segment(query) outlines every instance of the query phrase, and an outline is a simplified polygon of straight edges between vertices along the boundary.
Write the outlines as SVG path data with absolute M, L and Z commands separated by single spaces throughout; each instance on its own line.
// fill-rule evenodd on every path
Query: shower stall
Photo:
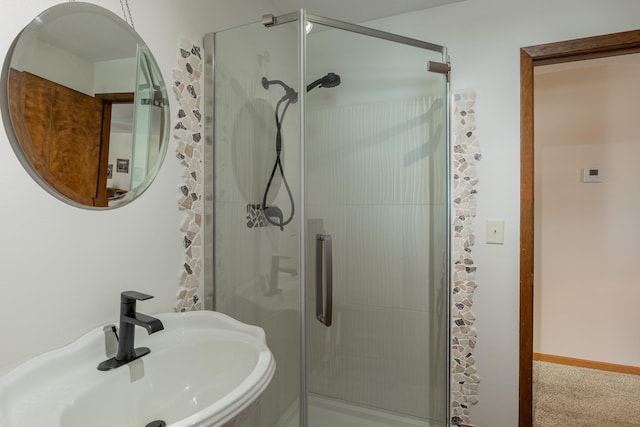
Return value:
M 302 11 L 280 16 L 266 16 L 259 22 L 205 36 L 205 93 L 206 169 L 213 185 L 207 190 L 206 213 L 205 306 L 263 328 L 277 364 L 276 374 L 244 427 L 308 427 L 449 426 L 449 274 L 448 61 L 445 47 L 318 16 Z

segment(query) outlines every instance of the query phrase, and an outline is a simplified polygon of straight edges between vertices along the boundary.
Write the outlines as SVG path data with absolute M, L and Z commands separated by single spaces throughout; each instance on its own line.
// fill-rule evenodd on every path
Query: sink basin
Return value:
M 184 313 L 170 313 L 153 315 L 162 321 L 165 329 L 149 336 L 142 328 L 136 328 L 136 347 L 145 346 L 151 348 L 151 353 L 124 366 L 105 372 L 96 370 L 98 363 L 113 355 L 105 353 L 105 333 L 102 327 L 93 330 L 68 346 L 46 353 L 26 362 L 0 378 L 0 427 L 81 427 L 210 426 L 236 426 L 251 413 L 258 399 L 271 380 L 275 370 L 275 360 L 266 345 L 263 329 L 244 324 L 218 312 L 200 311 Z

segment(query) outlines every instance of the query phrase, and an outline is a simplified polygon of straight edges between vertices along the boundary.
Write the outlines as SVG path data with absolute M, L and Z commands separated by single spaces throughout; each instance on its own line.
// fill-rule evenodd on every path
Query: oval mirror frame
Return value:
M 7 136 L 22 166 L 41 187 L 60 200 L 73 206 L 93 210 L 104 210 L 126 205 L 143 193 L 154 180 L 165 157 L 169 141 L 170 110 L 166 87 L 157 63 L 144 41 L 131 26 L 111 11 L 89 3 L 69 2 L 53 6 L 40 14 L 17 35 L 6 56 L 0 78 L 0 107 Z M 116 104 L 132 104 L 133 116 L 122 123 L 116 123 Z

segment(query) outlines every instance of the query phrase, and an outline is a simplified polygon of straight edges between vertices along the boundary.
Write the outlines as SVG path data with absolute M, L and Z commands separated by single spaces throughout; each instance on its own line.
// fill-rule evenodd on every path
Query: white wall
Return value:
M 478 214 L 474 221 L 477 237 L 474 258 L 478 266 L 477 279 L 479 286 L 475 294 L 473 310 L 477 318 L 476 325 L 479 335 L 476 350 L 476 364 L 481 380 L 478 394 L 479 404 L 471 409 L 471 423 L 488 427 L 509 427 L 517 425 L 518 396 L 519 246 L 519 119 L 519 47 L 634 29 L 639 28 L 640 3 L 634 0 L 569 0 L 560 2 L 549 0 L 530 2 L 519 0 L 468 0 L 463 2 L 376 21 L 368 25 L 381 29 L 447 46 L 452 57 L 452 91 L 472 88 L 477 94 L 476 114 L 477 134 L 482 150 L 482 159 L 478 165 L 479 178 Z M 486 218 L 505 218 L 505 245 L 484 245 Z
M 633 267 L 637 262 L 636 244 L 640 239 L 640 229 L 634 226 L 640 205 L 640 198 L 634 173 L 640 153 L 640 142 L 637 137 L 637 101 L 640 97 L 640 87 L 637 82 L 640 71 L 640 54 L 538 67 L 535 77 L 536 193 L 536 244 L 534 352 L 640 367 L 640 343 L 637 339 L 638 318 L 631 305 L 640 299 L 640 292 Z M 601 167 L 604 179 L 601 183 L 581 183 L 581 168 Z
M 126 92 L 133 91 L 136 86 L 137 57 L 132 58 L 120 59 L 98 62 L 94 64 L 94 74 L 95 76 L 93 90 L 93 94 L 107 93 Z
M 93 94 L 94 78 L 94 67 L 92 63 L 52 45 L 51 45 L 38 40 L 33 43 L 33 50 L 28 52 L 25 58 L 12 64 L 12 67 L 22 71 L 26 71 L 86 94 Z M 21 56 L 22 52 L 18 47 L 15 57 Z M 24 33 L 30 36 L 30 33 Z
M 135 289 L 155 295 L 156 299 L 140 304 L 140 311 L 150 313 L 172 310 L 177 290 L 178 275 L 183 258 L 178 227 L 181 216 L 177 209 L 177 188 L 180 177 L 173 138 L 159 176 L 149 189 L 134 203 L 115 210 L 98 212 L 75 208 L 58 201 L 39 187 L 21 167 L 4 133 L 0 131 L 0 192 L 5 200 L 0 206 L 1 229 L 0 285 L 3 291 L 0 306 L 0 342 L 0 372 L 36 354 L 66 344 L 85 332 L 100 325 L 117 320 L 119 305 L 119 294 L 122 290 Z M 154 53 L 169 87 L 173 81 L 172 70 L 177 67 L 178 40 L 181 36 L 201 38 L 204 33 L 256 20 L 267 11 L 254 0 L 236 4 L 231 0 L 212 2 L 205 1 L 138 0 L 129 2 L 136 29 Z M 0 17 L 0 52 L 6 52 L 17 33 L 37 15 L 58 2 L 51 0 L 32 0 L 6 10 Z M 119 0 L 95 0 L 94 3 L 122 15 Z M 173 122 L 176 114 L 175 97 L 169 88 Z

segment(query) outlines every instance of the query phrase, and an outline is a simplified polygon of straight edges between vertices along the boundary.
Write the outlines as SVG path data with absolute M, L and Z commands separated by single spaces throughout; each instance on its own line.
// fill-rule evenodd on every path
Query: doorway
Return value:
M 520 343 L 519 347 L 520 357 L 519 384 L 519 423 L 521 427 L 531 426 L 533 421 L 533 332 L 534 236 L 534 119 L 533 115 L 534 95 L 534 67 L 536 66 L 640 52 L 640 30 L 626 32 L 534 46 L 522 48 L 520 52 L 521 66 L 521 205 L 520 234 Z

